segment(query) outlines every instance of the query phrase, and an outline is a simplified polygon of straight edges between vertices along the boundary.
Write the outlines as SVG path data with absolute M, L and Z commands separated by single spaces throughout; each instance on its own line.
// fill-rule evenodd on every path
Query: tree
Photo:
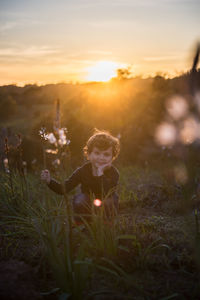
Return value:
M 0 96 L 0 116 L 1 120 L 6 120 L 11 117 L 16 113 L 17 108 L 17 104 L 15 100 L 12 96 L 8 95 L 3 95 L 5 96 Z

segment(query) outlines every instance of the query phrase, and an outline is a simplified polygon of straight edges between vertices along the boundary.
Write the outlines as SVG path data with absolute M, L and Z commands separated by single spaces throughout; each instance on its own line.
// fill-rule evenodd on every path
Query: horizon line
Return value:
M 130 80 L 137 79 L 145 80 L 148 79 L 153 79 L 159 76 L 165 79 L 165 80 L 172 79 L 186 75 L 190 73 L 191 69 L 188 69 L 190 70 L 177 72 L 176 76 L 175 74 L 171 76 L 170 76 L 164 72 L 158 71 L 152 75 L 148 75 L 140 74 L 125 78 L 121 79 L 117 78 L 119 77 L 114 77 L 107 81 L 96 81 L 76 80 L 66 80 L 54 82 L 53 81 L 49 82 L 34 81 L 26 82 L 20 81 L 22 82 L 13 82 L 1 84 L 0 82 L 0 87 L 10 86 L 23 87 L 30 85 L 33 86 L 40 86 L 38 87 L 49 85 L 55 85 L 64 84 L 77 85 L 92 84 L 96 83 L 103 84 L 108 84 L 114 81 Z M 196 70 L 199 71 L 200 67 Z

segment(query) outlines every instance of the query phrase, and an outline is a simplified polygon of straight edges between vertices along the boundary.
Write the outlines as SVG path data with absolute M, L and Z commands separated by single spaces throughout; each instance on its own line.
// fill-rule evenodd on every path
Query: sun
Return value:
M 112 78 L 117 76 L 117 70 L 120 66 L 116 62 L 108 61 L 99 61 L 94 65 L 88 68 L 87 69 L 88 74 L 86 78 L 87 81 L 99 81 L 104 82 L 108 81 Z

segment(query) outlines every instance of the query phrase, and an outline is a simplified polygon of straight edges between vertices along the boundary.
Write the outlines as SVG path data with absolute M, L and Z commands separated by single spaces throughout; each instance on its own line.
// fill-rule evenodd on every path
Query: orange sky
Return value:
M 153 75 L 157 72 L 162 72 L 172 76 L 189 69 L 191 54 L 200 36 L 199 16 L 200 6 L 199 1 L 195 0 L 81 0 L 48 0 L 38 1 L 12 0 L 1 0 L 0 21 L 0 85 L 14 83 L 18 84 L 35 83 L 40 84 L 62 82 L 96 80 L 106 80 L 115 75 L 115 69 L 130 66 L 134 75 Z

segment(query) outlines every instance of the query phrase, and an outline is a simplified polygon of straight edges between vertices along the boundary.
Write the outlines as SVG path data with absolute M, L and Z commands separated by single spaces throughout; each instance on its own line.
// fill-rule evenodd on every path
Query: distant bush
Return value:
M 17 104 L 15 100 L 12 96 L 8 95 L 1 95 L 0 100 L 0 117 L 2 120 L 6 120 L 6 119 L 10 118 L 15 115 L 17 108 Z

